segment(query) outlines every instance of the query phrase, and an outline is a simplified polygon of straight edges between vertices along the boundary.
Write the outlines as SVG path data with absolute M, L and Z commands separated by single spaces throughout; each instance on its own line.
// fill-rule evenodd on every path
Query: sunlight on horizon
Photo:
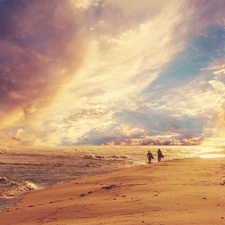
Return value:
M 204 154 L 199 157 L 201 158 L 221 158 L 225 157 L 225 154 Z
M 204 147 L 210 146 L 221 147 L 225 146 L 225 138 L 217 137 L 219 138 L 209 138 L 204 141 L 201 145 L 202 146 L 206 146 Z
M 210 147 L 201 147 L 200 149 L 201 151 L 200 158 L 220 158 L 225 157 L 225 154 L 222 152 L 224 152 L 224 148 L 219 148 L 219 145 L 218 148 L 214 147 L 216 148 Z

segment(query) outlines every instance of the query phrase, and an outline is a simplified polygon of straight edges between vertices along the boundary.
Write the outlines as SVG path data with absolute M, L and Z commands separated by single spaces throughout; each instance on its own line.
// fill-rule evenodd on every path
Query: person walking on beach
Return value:
M 154 158 L 151 152 L 149 150 L 147 154 L 148 163 L 151 164 L 151 160 L 154 159 Z
M 158 162 L 162 161 L 161 160 L 161 158 L 164 158 L 164 156 L 159 148 L 157 152 L 158 156 Z

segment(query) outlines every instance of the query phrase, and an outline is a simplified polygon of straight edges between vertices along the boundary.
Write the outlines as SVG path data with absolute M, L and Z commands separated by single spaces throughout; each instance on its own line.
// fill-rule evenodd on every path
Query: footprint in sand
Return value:
M 117 187 L 117 186 L 113 184 L 108 186 L 103 186 L 102 189 L 104 189 L 109 190 L 109 189 Z
M 80 194 L 80 198 L 81 197 L 87 196 L 87 194 Z
M 52 201 L 48 203 L 50 204 L 57 203 L 58 202 L 62 202 L 64 200 L 55 200 L 57 201 Z
M 82 193 L 84 194 L 80 194 L 80 197 L 83 197 L 93 193 L 93 191 L 90 191 L 86 194 Z

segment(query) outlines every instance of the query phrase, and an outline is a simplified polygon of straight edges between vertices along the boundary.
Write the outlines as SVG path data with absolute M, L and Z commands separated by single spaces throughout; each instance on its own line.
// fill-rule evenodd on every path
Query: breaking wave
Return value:
M 21 195 L 28 192 L 39 189 L 37 185 L 31 182 L 27 181 L 25 181 L 21 182 L 21 183 L 10 180 L 6 177 L 0 177 L 0 191 L 1 189 L 0 196 L 0 202 L 1 202 L 0 206 L 0 210 L 4 210 L 9 204 L 13 204 L 19 201 Z

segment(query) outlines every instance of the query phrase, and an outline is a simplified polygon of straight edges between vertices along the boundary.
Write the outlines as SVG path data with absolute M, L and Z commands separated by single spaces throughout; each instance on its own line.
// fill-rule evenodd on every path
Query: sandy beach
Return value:
M 58 225 L 86 224 L 84 225 L 117 224 L 123 225 L 152 224 L 164 225 L 197 224 L 201 225 L 213 224 L 217 225 L 225 223 L 225 165 L 224 158 L 215 158 L 207 159 L 196 158 L 188 159 L 176 160 L 154 164 L 149 164 L 101 175 L 81 178 L 62 184 L 57 185 L 44 189 L 31 192 L 23 196 L 22 201 L 11 208 L 0 213 L 0 225 L 35 225 L 39 224 Z

